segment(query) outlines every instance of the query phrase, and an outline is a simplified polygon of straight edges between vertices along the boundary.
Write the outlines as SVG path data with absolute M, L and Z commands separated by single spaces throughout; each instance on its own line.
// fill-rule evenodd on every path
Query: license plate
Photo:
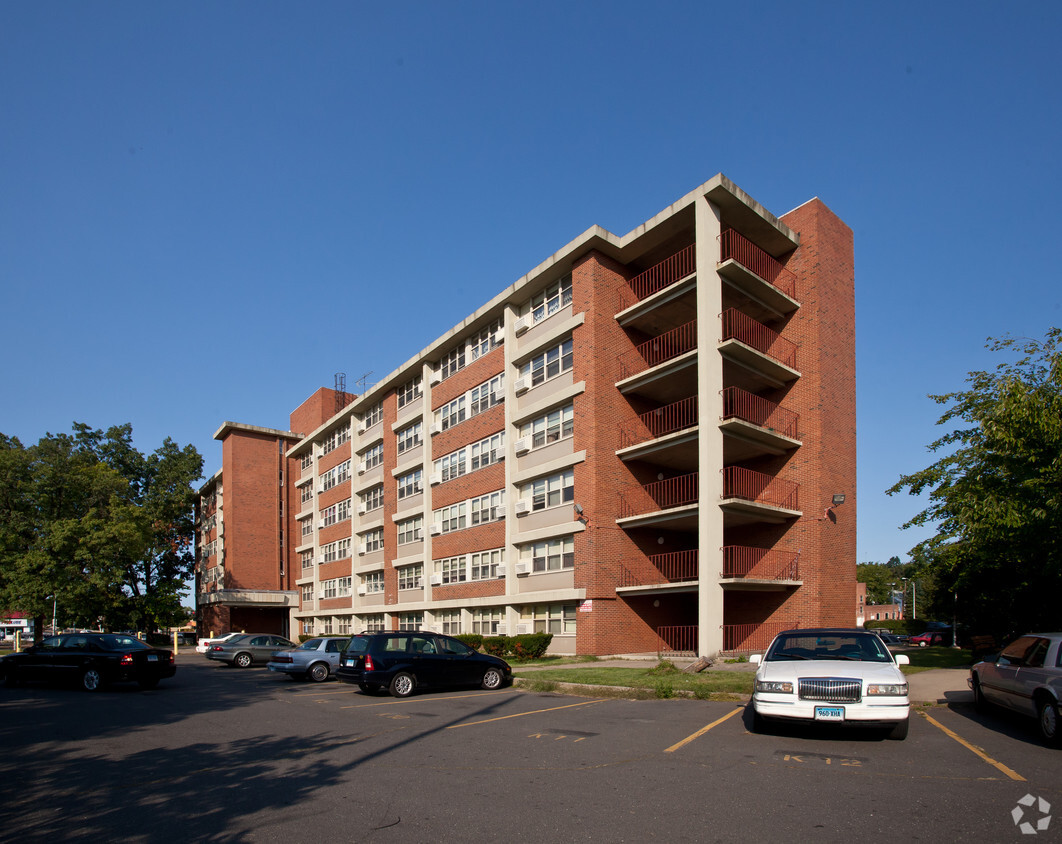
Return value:
M 820 706 L 815 708 L 814 716 L 815 720 L 830 721 L 844 721 L 844 707 L 828 707 Z
M 157 662 L 158 658 L 156 654 L 150 654 L 148 655 L 147 656 L 147 661 L 152 662 Z

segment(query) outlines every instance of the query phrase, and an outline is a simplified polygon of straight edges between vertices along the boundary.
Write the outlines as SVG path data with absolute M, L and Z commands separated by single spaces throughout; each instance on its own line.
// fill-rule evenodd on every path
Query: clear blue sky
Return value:
M 364 373 L 381 378 L 592 224 L 622 235 L 720 171 L 778 215 L 817 195 L 853 228 L 856 245 L 860 562 L 902 556 L 923 534 L 897 528 L 921 507 L 917 499 L 883 495 L 901 474 L 927 466 L 941 408 L 926 396 L 961 389 L 968 371 L 994 366 L 985 338 L 1009 334 L 1039 338 L 1062 318 L 1058 263 L 1062 4 L 1055 2 L 610 2 L 20 2 L 0 3 L 0 341 L 3 345 L 1 431 L 29 443 L 80 421 L 99 428 L 130 421 L 138 448 L 152 451 L 167 435 L 204 453 L 208 474 L 220 467 L 220 446 L 210 437 L 224 419 L 285 429 L 291 409 L 342 370 L 351 389 Z

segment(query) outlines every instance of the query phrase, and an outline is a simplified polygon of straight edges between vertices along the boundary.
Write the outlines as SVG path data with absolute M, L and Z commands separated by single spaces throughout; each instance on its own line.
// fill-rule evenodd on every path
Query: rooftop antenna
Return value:
M 345 373 L 338 371 L 335 375 L 335 413 L 339 413 L 347 404 L 346 397 L 346 386 L 345 388 L 346 378 Z

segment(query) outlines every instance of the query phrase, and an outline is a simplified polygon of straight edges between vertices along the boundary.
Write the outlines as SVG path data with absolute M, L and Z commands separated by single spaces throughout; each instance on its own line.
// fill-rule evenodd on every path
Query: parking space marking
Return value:
M 423 703 L 428 701 L 473 699 L 481 697 L 513 693 L 509 689 L 498 691 L 440 697 L 433 696 L 429 698 L 419 696 L 412 698 L 397 699 L 393 698 L 373 703 L 362 703 L 339 707 L 343 709 L 358 708 L 367 708 L 383 706 L 391 706 L 415 703 Z
M 920 711 L 922 716 L 948 736 L 1003 773 L 1011 779 L 1025 783 L 1026 779 L 1002 763 L 990 757 L 980 748 L 972 744 L 944 725 L 924 712 Z
M 715 727 L 742 711 L 745 707 L 742 705 L 737 707 L 727 714 L 682 740 L 668 748 L 663 752 L 668 753 L 674 752 L 687 744 L 695 740 Z
M 496 721 L 504 720 L 549 712 L 576 707 L 592 705 L 604 702 L 608 699 L 599 699 L 539 710 L 534 710 L 527 712 L 513 714 L 484 720 L 452 725 L 445 729 L 452 729 L 489 723 Z

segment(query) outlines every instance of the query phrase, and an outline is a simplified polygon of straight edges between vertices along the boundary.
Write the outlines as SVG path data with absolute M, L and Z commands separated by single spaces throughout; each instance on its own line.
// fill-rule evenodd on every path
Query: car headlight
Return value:
M 782 693 L 793 693 L 793 683 L 790 681 L 775 681 L 757 680 L 755 683 L 755 692 Z
M 908 683 L 894 683 L 892 684 L 869 684 L 867 688 L 867 696 L 908 696 Z

